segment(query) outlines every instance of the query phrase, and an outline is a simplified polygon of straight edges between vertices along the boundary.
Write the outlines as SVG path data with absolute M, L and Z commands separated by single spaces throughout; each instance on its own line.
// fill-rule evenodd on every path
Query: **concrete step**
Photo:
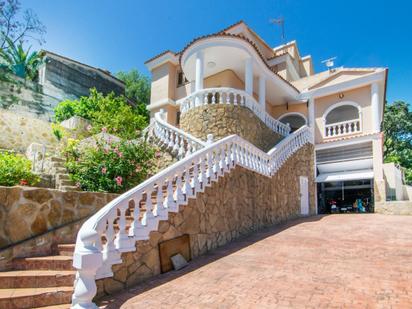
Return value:
M 60 270 L 56 271 L 50 270 L 18 270 L 12 271 L 0 272 L 0 289 L 23 288 L 42 288 L 51 287 L 72 286 L 75 279 L 75 271 L 66 271 Z
M 57 182 L 64 180 L 70 180 L 70 178 L 69 174 L 65 173 L 59 174 L 61 173 L 55 175 L 56 179 L 56 183 Z
M 55 174 L 63 174 L 67 173 L 67 169 L 64 167 L 56 167 L 54 168 L 53 169 Z
M 50 156 L 50 161 L 54 163 L 56 162 L 65 163 L 66 161 L 64 158 L 52 156 L 51 158 Z
M 13 268 L 17 270 L 74 270 L 72 263 L 72 256 L 62 256 L 58 255 L 56 256 L 35 257 L 25 258 L 18 258 L 13 261 Z
M 15 308 L 23 309 L 39 307 L 44 306 L 52 306 L 57 305 L 66 304 L 70 303 L 73 290 L 73 286 L 67 286 L 65 287 L 51 287 L 38 289 L 36 288 L 3 289 L 0 289 L 0 308 L 5 309 L 17 309 Z
M 67 185 L 63 185 L 65 186 L 60 186 L 58 189 L 62 191 L 82 191 L 76 186 L 72 186 L 74 185 L 69 186 Z
M 73 253 L 75 248 L 75 244 L 58 244 L 57 248 L 58 252 L 59 255 L 66 256 L 73 256 Z
M 56 181 L 56 184 L 61 187 L 64 186 L 74 186 L 73 180 L 72 182 L 69 178 L 69 180 L 64 180 Z

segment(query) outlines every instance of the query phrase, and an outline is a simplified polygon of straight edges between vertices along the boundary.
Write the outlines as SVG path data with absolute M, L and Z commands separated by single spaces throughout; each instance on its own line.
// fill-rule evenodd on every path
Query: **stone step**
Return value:
M 61 162 L 65 163 L 66 161 L 64 158 L 52 156 L 51 158 L 50 156 L 50 161 L 53 162 Z
M 66 256 L 72 256 L 75 248 L 75 244 L 58 244 L 57 249 L 59 255 Z
M 66 304 L 70 303 L 73 290 L 73 286 L 66 286 L 64 287 L 57 287 L 39 288 L 41 289 L 33 288 L 7 289 L 0 289 L 0 308 L 5 309 L 17 309 L 15 308 L 24 309 L 44 306 L 48 306 Z
M 56 271 L 48 270 L 19 270 L 13 271 L 0 272 L 0 289 L 23 288 L 39 288 L 68 286 L 72 286 L 75 278 L 75 271 L 66 271 L 60 270 Z
M 58 189 L 62 191 L 82 191 L 76 186 L 71 186 L 73 185 L 69 186 L 65 185 L 66 186 L 60 186 Z
M 70 303 L 68 304 L 54 305 L 50 306 L 40 307 L 35 307 L 32 309 L 70 309 L 71 305 Z
M 57 174 L 59 174 L 57 173 L 63 174 L 67 173 L 67 169 L 64 167 L 55 167 L 54 169 L 54 173 Z
M 70 180 L 70 178 L 69 174 L 66 173 L 60 174 L 61 173 L 55 175 L 56 179 L 56 182 L 63 180 Z
M 17 270 L 74 270 L 72 263 L 72 256 L 62 256 L 58 255 L 56 256 L 35 257 L 25 258 L 18 258 L 13 261 L 13 268 Z
M 56 180 L 56 182 L 60 187 L 65 186 L 74 186 L 73 180 L 72 182 L 69 178 L 69 180 L 61 180 L 57 182 Z

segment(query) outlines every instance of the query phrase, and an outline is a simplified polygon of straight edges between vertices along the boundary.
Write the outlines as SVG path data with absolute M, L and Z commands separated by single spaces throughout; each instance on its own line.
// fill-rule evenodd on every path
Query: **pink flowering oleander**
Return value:
M 102 173 L 105 174 L 107 173 L 107 168 L 105 167 L 104 166 L 101 170 Z
M 115 179 L 118 186 L 121 186 L 122 185 L 122 181 L 123 181 L 121 176 L 117 176 Z

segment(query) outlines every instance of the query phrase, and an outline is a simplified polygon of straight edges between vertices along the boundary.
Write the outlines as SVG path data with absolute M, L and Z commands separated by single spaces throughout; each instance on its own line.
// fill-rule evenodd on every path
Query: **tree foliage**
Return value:
M 32 164 L 30 160 L 26 159 L 23 155 L 10 153 L 0 153 L 0 185 L 4 186 L 25 185 L 32 185 L 36 184 L 39 180 L 38 176 L 32 173 Z
M 1 66 L 7 71 L 16 75 L 22 78 L 27 78 L 33 81 L 37 79 L 38 75 L 38 70 L 40 66 L 43 62 L 43 54 L 36 51 L 30 53 L 30 46 L 26 51 L 23 47 L 23 43 L 21 42 L 15 44 L 11 39 L 6 37 L 7 47 L 3 49 L 0 49 L 0 58 L 2 62 Z
M 412 114 L 407 103 L 402 101 L 397 101 L 389 105 L 386 105 L 385 110 L 385 114 L 383 126 L 385 136 L 384 147 L 384 158 L 385 162 L 394 162 L 399 164 L 406 169 L 406 180 L 410 185 L 412 182 Z
M 67 100 L 58 104 L 55 109 L 55 117 L 56 121 L 60 122 L 76 115 L 92 121 L 92 126 L 91 131 L 98 134 L 103 129 L 107 132 L 126 139 L 134 139 L 138 137 L 140 132 L 147 124 L 145 117 L 141 115 L 139 110 L 129 105 L 125 96 L 117 96 L 113 93 L 106 95 L 101 94 L 95 89 L 91 89 L 89 97 L 82 97 L 78 100 Z
M 40 21 L 35 13 L 29 9 L 22 11 L 20 0 L 4 0 L 0 2 L 0 48 L 2 49 L 7 48 L 9 44 L 5 38 L 10 38 L 14 45 L 18 42 L 24 42 L 30 39 L 37 41 L 40 44 L 44 43 L 44 36 L 46 32 L 46 28 Z
M 149 113 L 146 107 L 150 102 L 150 80 L 144 75 L 140 73 L 135 69 L 125 72 L 121 71 L 116 74 L 116 77 L 123 81 L 126 87 L 125 92 L 127 97 L 136 103 L 138 109 L 140 114 L 145 116 L 148 121 L 149 117 Z

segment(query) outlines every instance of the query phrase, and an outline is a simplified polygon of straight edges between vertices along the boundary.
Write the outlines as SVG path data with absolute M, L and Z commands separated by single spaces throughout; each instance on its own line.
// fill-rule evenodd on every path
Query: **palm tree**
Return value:
M 8 46 L 6 49 L 0 49 L 0 58 L 2 62 L 1 66 L 12 73 L 22 78 L 27 78 L 31 80 L 36 80 L 39 67 L 43 62 L 43 54 L 35 51 L 30 53 L 30 46 L 25 52 L 22 42 L 15 44 L 10 38 L 6 37 L 6 39 Z

